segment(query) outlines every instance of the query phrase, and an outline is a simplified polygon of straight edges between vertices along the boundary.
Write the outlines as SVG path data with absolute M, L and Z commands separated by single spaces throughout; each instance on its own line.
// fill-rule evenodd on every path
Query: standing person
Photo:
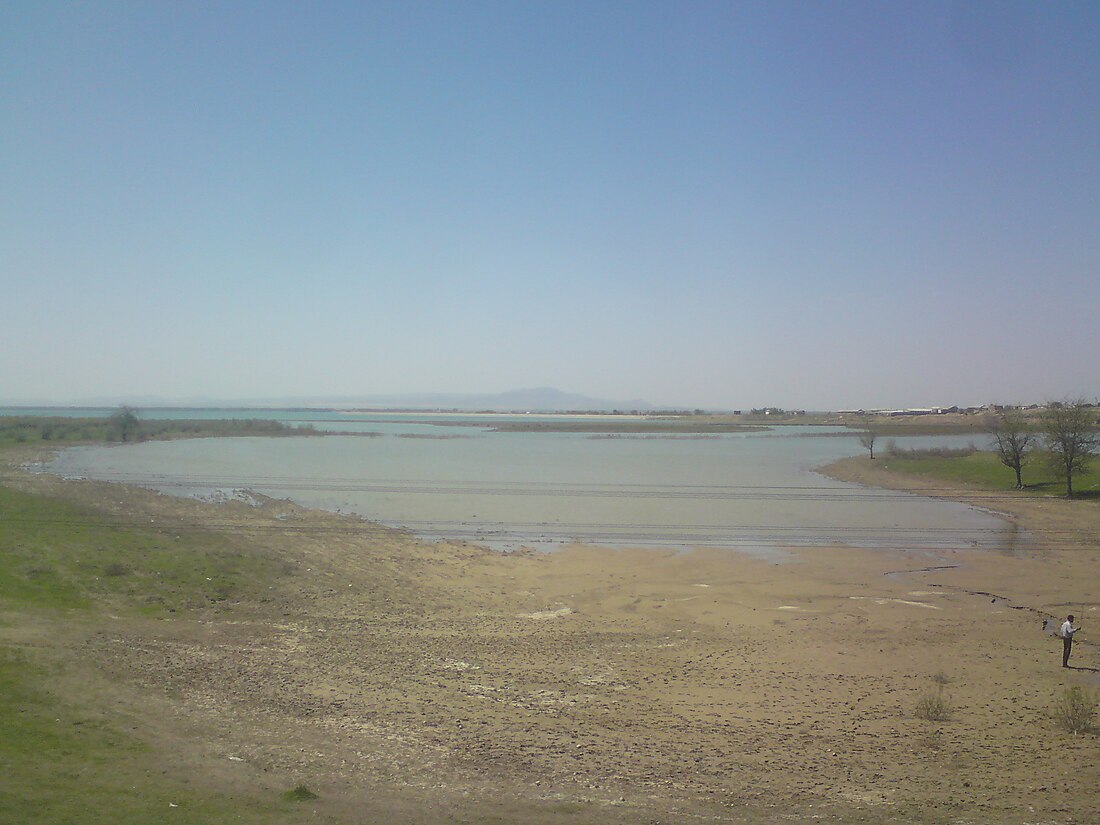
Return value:
M 1068 662 L 1071 652 L 1073 636 L 1079 629 L 1073 626 L 1074 617 L 1071 613 L 1062 625 L 1060 630 L 1060 634 L 1063 639 L 1063 667 L 1069 667 Z

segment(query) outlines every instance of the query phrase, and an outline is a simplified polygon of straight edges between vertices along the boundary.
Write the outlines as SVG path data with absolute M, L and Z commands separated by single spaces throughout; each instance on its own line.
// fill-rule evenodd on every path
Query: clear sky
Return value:
M 8 1 L 0 14 L 0 400 L 70 400 L 111 395 L 220 398 L 499 391 L 532 386 L 684 406 L 836 408 L 1031 401 L 1100 393 L 1100 3 L 552 2 L 145 3 Z

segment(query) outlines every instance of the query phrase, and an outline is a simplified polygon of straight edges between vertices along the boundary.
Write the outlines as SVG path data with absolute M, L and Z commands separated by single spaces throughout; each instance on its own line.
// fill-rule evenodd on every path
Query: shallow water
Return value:
M 616 545 L 719 546 L 766 554 L 791 545 L 848 545 L 928 549 L 1003 546 L 1012 539 L 1006 522 L 968 506 L 840 483 L 811 472 L 813 468 L 862 451 L 856 435 L 838 436 L 833 428 L 802 427 L 701 438 L 636 437 L 598 438 L 576 433 L 495 433 L 480 427 L 452 426 L 455 420 L 393 415 L 366 415 L 359 425 L 383 435 L 371 438 L 349 436 L 206 439 L 67 449 L 48 468 L 60 474 L 134 483 L 175 494 L 204 497 L 244 489 L 310 506 L 355 513 L 389 525 L 406 527 L 425 537 L 466 539 L 508 550 L 520 546 L 544 548 L 571 541 Z M 897 438 L 899 446 L 967 444 L 970 437 Z

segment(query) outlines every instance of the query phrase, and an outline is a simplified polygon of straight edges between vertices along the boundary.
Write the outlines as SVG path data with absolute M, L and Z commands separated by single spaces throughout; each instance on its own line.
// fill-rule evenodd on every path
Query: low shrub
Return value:
M 318 798 L 317 794 L 311 790 L 304 784 L 299 784 L 283 794 L 284 798 L 291 801 L 306 801 Z
M 1074 734 L 1090 732 L 1095 729 L 1095 718 L 1097 707 L 1097 700 L 1094 694 L 1075 685 L 1064 690 L 1055 709 L 1055 717 L 1061 727 Z
M 939 722 L 946 721 L 950 718 L 952 709 L 949 701 L 942 689 L 928 691 L 917 701 L 914 712 L 917 717 L 925 720 Z

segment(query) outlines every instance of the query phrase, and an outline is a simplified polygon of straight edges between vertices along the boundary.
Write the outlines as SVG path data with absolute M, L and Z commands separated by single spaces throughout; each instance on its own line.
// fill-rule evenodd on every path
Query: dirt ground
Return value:
M 1073 736 L 1057 727 L 1051 712 L 1066 685 L 1100 686 L 1100 648 L 1088 643 L 1097 614 L 1100 507 L 1056 501 L 1026 502 L 1010 516 L 1034 535 L 1058 535 L 1051 547 L 1022 557 L 1006 552 L 892 552 L 833 547 L 793 550 L 784 563 L 715 550 L 687 552 L 571 547 L 557 553 L 500 555 L 470 544 L 432 544 L 349 517 L 305 510 L 285 502 L 208 504 L 109 485 L 34 477 L 24 483 L 158 524 L 215 524 L 292 566 L 293 574 L 266 600 L 214 605 L 163 620 L 124 618 L 71 626 L 62 641 L 84 666 L 71 688 L 144 713 L 143 733 L 180 769 L 217 788 L 285 788 L 302 781 L 320 794 L 313 809 L 350 822 L 774 822 L 1100 823 L 1100 749 L 1096 735 Z M 1061 642 L 1042 633 L 1041 619 L 1076 612 L 1083 627 L 1071 670 L 1060 668 Z M 897 483 L 855 459 L 833 472 L 864 483 Z M 916 714 L 920 700 L 942 694 L 951 709 L 946 721 L 927 721 Z

